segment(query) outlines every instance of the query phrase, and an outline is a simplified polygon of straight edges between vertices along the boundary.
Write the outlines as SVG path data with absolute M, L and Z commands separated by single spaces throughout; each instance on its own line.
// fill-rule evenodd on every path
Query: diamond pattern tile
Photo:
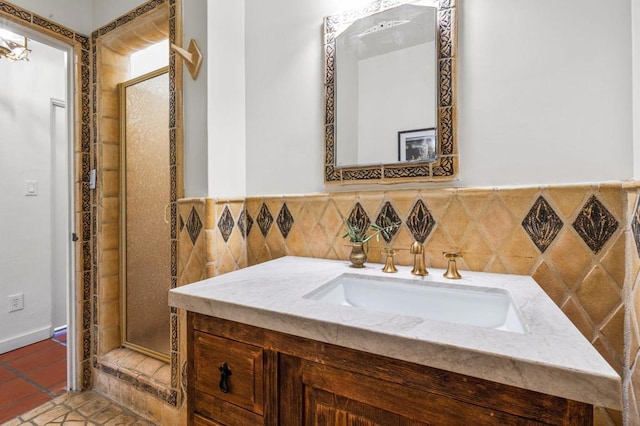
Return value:
M 265 203 L 263 203 L 257 218 L 257 222 L 260 229 L 264 237 L 266 237 L 273 223 L 273 217 L 271 213 Z
M 281 232 L 283 237 L 286 239 L 294 223 L 294 219 L 289 210 L 286 203 L 284 203 L 280 211 L 276 220 L 277 225 Z
M 632 221 L 632 228 L 633 236 L 637 252 L 640 258 L 640 198 L 638 203 L 636 203 Z
M 439 227 L 444 229 L 451 238 L 454 241 L 458 243 L 462 240 L 469 227 L 470 221 L 469 216 L 460 198 L 461 197 L 455 197 L 446 209 L 447 210 L 442 209 L 442 214 L 438 215 L 441 218 L 439 222 Z M 435 203 L 432 197 L 430 197 L 429 201 L 432 213 L 437 215 L 434 205 L 446 203 L 446 200 L 435 200 Z
M 307 243 L 306 237 L 308 230 L 303 228 L 299 226 L 295 226 L 288 235 L 286 242 L 287 249 L 289 254 L 299 256 L 304 256 L 306 243 Z
M 435 224 L 435 220 L 422 200 L 418 200 L 415 204 L 406 222 L 407 226 L 411 232 L 416 241 L 423 243 L 432 231 Z
M 567 287 L 574 290 L 582 281 L 592 262 L 592 254 L 588 248 L 584 245 L 580 237 L 569 229 L 565 229 L 560 232 L 554 243 L 548 249 L 545 254 L 548 262 L 553 265 L 555 272 L 560 276 Z
M 339 210 L 333 202 L 329 202 L 326 209 L 321 218 L 319 222 L 324 228 L 327 235 L 332 241 L 337 238 L 341 239 L 344 232 L 344 222 Z
M 510 273 L 514 273 L 520 275 L 527 275 L 531 274 L 533 268 L 540 256 L 540 253 L 525 230 L 514 225 L 517 227 L 512 235 L 508 240 L 501 248 L 498 252 L 498 257 Z
M 326 235 L 323 228 L 320 224 L 316 224 L 310 231 L 310 237 L 308 237 L 308 248 L 312 256 L 316 258 L 324 258 L 327 253 L 331 247 L 331 242 Z
M 577 217 L 573 224 L 574 228 L 593 253 L 597 254 L 607 242 L 617 229 L 619 225 L 617 220 L 613 216 L 599 200 L 594 196 L 592 196 L 583 207 Z
M 349 216 L 348 220 L 360 229 L 362 235 L 364 235 L 370 226 L 371 222 L 366 212 L 360 203 L 356 203 Z
M 383 227 L 393 223 L 401 222 L 401 219 L 398 215 L 391 202 L 386 202 L 383 206 L 376 220 L 376 225 Z M 382 238 L 388 243 L 390 242 L 397 233 L 400 227 L 396 227 L 390 231 L 388 237 L 381 233 Z
M 186 225 L 187 231 L 191 240 L 194 245 L 203 227 L 202 222 L 195 208 L 196 207 L 192 207 Z
M 539 250 L 544 253 L 563 227 L 562 221 L 549 204 L 541 195 L 536 201 L 523 221 L 522 225 L 525 230 Z
M 247 233 L 246 231 L 247 217 L 246 210 L 243 208 L 238 218 L 238 222 L 237 224 L 241 234 L 243 238 L 246 238 Z
M 562 280 L 554 273 L 546 262 L 542 262 L 536 269 L 532 275 L 534 279 L 542 288 L 545 292 L 555 303 L 559 305 L 563 298 L 566 290 Z
M 237 225 L 246 231 L 246 251 L 239 256 L 247 256 L 250 265 L 288 254 L 312 257 L 346 259 L 350 253 L 343 236 L 345 218 L 352 220 L 363 230 L 367 230 L 371 222 L 383 223 L 384 217 L 406 219 L 393 238 L 396 247 L 406 248 L 415 240 L 426 242 L 428 238 L 427 253 L 431 267 L 445 267 L 442 251 L 457 250 L 466 254 L 460 262 L 461 270 L 530 274 L 534 278 L 592 342 L 598 332 L 599 340 L 611 359 L 620 348 L 620 284 L 625 271 L 619 260 L 625 255 L 624 236 L 616 227 L 624 214 L 614 201 L 619 192 L 608 195 L 590 185 L 557 190 L 534 188 L 500 191 L 479 189 L 451 191 L 447 190 L 347 192 L 329 196 L 279 197 L 247 200 L 244 215 L 248 218 Z M 637 239 L 640 254 L 640 212 L 638 208 L 629 212 L 629 222 Z M 577 227 L 595 242 L 605 241 L 596 259 Z M 413 259 L 406 249 L 397 255 L 397 264 L 410 265 Z M 250 213 L 261 229 L 262 235 L 255 231 L 250 235 Z M 241 240 L 241 232 L 231 234 L 226 249 Z M 285 204 L 289 214 L 295 221 L 288 231 Z M 242 209 L 231 210 L 234 218 L 242 217 Z M 584 203 L 595 192 L 597 200 Z M 271 230 L 274 221 L 280 231 Z
M 251 231 L 252 227 L 253 227 L 254 221 L 251 215 L 247 212 L 246 213 L 246 235 L 248 236 Z
M 482 230 L 487 242 L 495 249 L 501 249 L 512 233 L 514 228 L 518 226 L 518 222 L 514 220 L 512 215 L 502 200 L 498 197 L 493 197 L 487 206 L 486 210 L 482 215 L 477 223 L 478 227 Z
M 615 284 L 600 266 L 595 266 L 584 279 L 580 286 L 576 291 L 576 295 L 581 305 L 592 320 L 594 324 L 601 324 L 614 309 L 621 304 L 621 299 L 617 291 L 615 291 Z
M 217 225 L 220 231 L 225 242 L 226 243 L 229 239 L 234 227 L 234 221 L 231 213 L 227 205 L 225 207 Z

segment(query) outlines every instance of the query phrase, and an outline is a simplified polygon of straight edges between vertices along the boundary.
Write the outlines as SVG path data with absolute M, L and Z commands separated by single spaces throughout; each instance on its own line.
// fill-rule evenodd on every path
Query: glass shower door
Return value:
M 167 361 L 170 350 L 170 309 L 168 305 L 168 293 L 171 281 L 170 226 L 166 209 L 170 202 L 169 115 L 169 86 L 168 69 L 164 68 L 121 84 L 121 100 L 122 134 L 121 144 L 122 168 L 121 245 L 122 249 L 121 270 L 122 296 L 122 342 L 124 346 Z

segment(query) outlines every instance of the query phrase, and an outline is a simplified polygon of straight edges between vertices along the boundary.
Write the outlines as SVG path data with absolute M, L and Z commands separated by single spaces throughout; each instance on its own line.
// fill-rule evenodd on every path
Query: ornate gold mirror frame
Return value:
M 325 184 L 386 183 L 413 181 L 440 181 L 453 180 L 458 172 L 458 152 L 456 136 L 456 0 L 439 0 L 438 11 L 438 60 L 439 74 L 438 97 L 438 126 L 437 131 L 438 159 L 434 162 L 421 162 L 382 164 L 359 167 L 336 167 L 335 162 L 335 92 L 336 88 L 335 75 L 335 55 L 336 37 L 342 29 L 354 21 L 370 14 L 413 1 L 393 0 L 377 0 L 368 5 L 342 14 L 329 16 L 324 19 L 325 129 L 325 170 L 324 174 Z

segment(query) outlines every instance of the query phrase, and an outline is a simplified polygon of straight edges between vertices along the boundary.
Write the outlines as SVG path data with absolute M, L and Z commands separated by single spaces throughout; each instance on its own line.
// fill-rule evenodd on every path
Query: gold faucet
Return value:
M 382 253 L 386 255 L 385 263 L 385 267 L 381 270 L 386 273 L 395 273 L 398 271 L 394 263 L 394 256 L 397 252 L 395 249 L 391 248 L 384 248 Z
M 462 257 L 461 253 L 453 252 L 443 252 L 444 256 L 448 259 L 448 266 L 446 272 L 442 275 L 446 278 L 451 279 L 459 279 L 463 277 L 459 274 L 457 270 L 456 259 L 458 257 Z
M 413 275 L 424 276 L 429 275 L 425 265 L 425 257 L 424 248 L 423 244 L 418 242 L 419 241 L 414 241 L 410 248 L 410 253 L 414 255 L 414 266 L 411 272 Z

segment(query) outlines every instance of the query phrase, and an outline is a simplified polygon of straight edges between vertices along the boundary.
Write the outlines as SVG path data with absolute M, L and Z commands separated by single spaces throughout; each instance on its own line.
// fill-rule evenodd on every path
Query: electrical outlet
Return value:
M 23 293 L 19 293 L 14 295 L 8 296 L 9 302 L 9 312 L 13 312 L 21 310 L 24 308 L 24 297 Z

